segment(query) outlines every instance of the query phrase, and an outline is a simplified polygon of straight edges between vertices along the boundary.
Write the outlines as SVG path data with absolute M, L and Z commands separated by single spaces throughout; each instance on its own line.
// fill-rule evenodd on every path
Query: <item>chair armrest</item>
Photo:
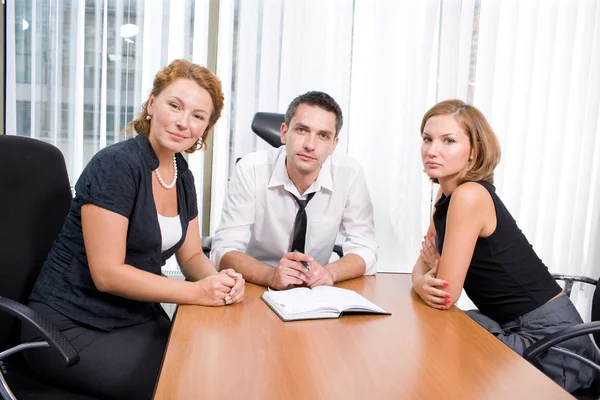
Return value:
M 581 282 L 593 285 L 597 285 L 597 280 L 584 276 L 570 275 L 556 274 L 552 274 L 552 276 L 555 280 L 572 281 Z
M 573 338 L 586 335 L 597 332 L 600 332 L 600 321 L 579 324 L 562 329 L 547 336 L 534 343 L 524 350 L 523 357 L 531 362 L 538 356 L 557 344 Z
M 596 286 L 597 284 L 597 280 L 583 276 L 570 275 L 556 274 L 552 274 L 552 277 L 556 280 L 565 281 L 565 285 L 563 291 L 570 297 L 572 288 L 574 282 L 578 282 L 585 283 Z
M 5 312 L 27 324 L 34 327 L 46 341 L 50 347 L 56 349 L 64 360 L 67 366 L 71 366 L 79 362 L 79 354 L 62 333 L 61 333 L 49 322 L 39 314 L 30 308 L 16 301 L 0 296 L 0 310 Z
M 201 240 L 202 249 L 206 256 L 208 257 L 210 253 L 212 245 L 212 237 L 208 236 L 204 237 L 202 237 Z
M 334 245 L 333 252 L 334 253 L 335 253 L 341 258 L 343 257 L 343 253 L 342 246 L 340 245 Z

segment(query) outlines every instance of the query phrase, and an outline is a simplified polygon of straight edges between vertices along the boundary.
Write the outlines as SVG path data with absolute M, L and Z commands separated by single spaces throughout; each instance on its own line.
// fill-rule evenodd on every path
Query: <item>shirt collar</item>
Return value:
M 142 156 L 151 170 L 153 171 L 158 168 L 159 164 L 158 156 L 157 157 L 146 134 L 141 133 L 135 136 L 135 138 L 140 147 Z M 188 165 L 185 159 L 181 153 L 176 153 L 176 157 L 178 173 L 183 173 L 188 169 Z
M 284 145 L 278 149 L 279 152 L 274 169 L 268 184 L 268 188 L 283 186 L 285 190 L 293 194 L 298 197 L 301 197 L 296 187 L 289 177 L 286 167 L 286 146 Z M 319 191 L 323 188 L 333 192 L 333 183 L 331 173 L 331 156 L 328 156 L 323 165 L 322 165 L 317 178 L 309 187 L 302 196 Z

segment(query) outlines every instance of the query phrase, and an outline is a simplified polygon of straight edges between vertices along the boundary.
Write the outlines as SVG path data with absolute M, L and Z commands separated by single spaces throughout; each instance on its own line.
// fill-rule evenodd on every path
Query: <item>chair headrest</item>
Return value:
M 280 128 L 285 118 L 284 114 L 264 112 L 257 112 L 253 119 L 251 128 L 258 136 L 267 142 L 267 143 L 276 148 L 282 146 L 280 135 Z

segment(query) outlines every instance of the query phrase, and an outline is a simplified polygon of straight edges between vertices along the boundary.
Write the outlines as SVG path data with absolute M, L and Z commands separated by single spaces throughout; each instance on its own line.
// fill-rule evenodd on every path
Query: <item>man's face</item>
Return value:
M 317 106 L 312 106 L 305 104 L 300 104 L 290 122 L 289 128 L 284 122 L 280 130 L 282 143 L 286 145 L 286 153 L 287 157 L 286 164 L 288 174 L 293 181 L 296 176 L 303 177 L 317 177 L 321 167 L 329 155 L 333 154 L 339 139 L 335 136 L 336 128 L 336 115 Z

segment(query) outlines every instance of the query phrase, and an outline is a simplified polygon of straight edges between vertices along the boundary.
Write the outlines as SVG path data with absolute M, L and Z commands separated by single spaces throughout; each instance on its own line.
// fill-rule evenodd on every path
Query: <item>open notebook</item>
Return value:
M 303 287 L 279 291 L 267 290 L 261 297 L 270 308 L 278 314 L 283 321 L 310 319 L 337 318 L 343 313 L 350 312 L 384 314 L 389 315 L 391 314 L 357 293 L 351 290 L 328 286 L 319 286 L 312 289 Z

